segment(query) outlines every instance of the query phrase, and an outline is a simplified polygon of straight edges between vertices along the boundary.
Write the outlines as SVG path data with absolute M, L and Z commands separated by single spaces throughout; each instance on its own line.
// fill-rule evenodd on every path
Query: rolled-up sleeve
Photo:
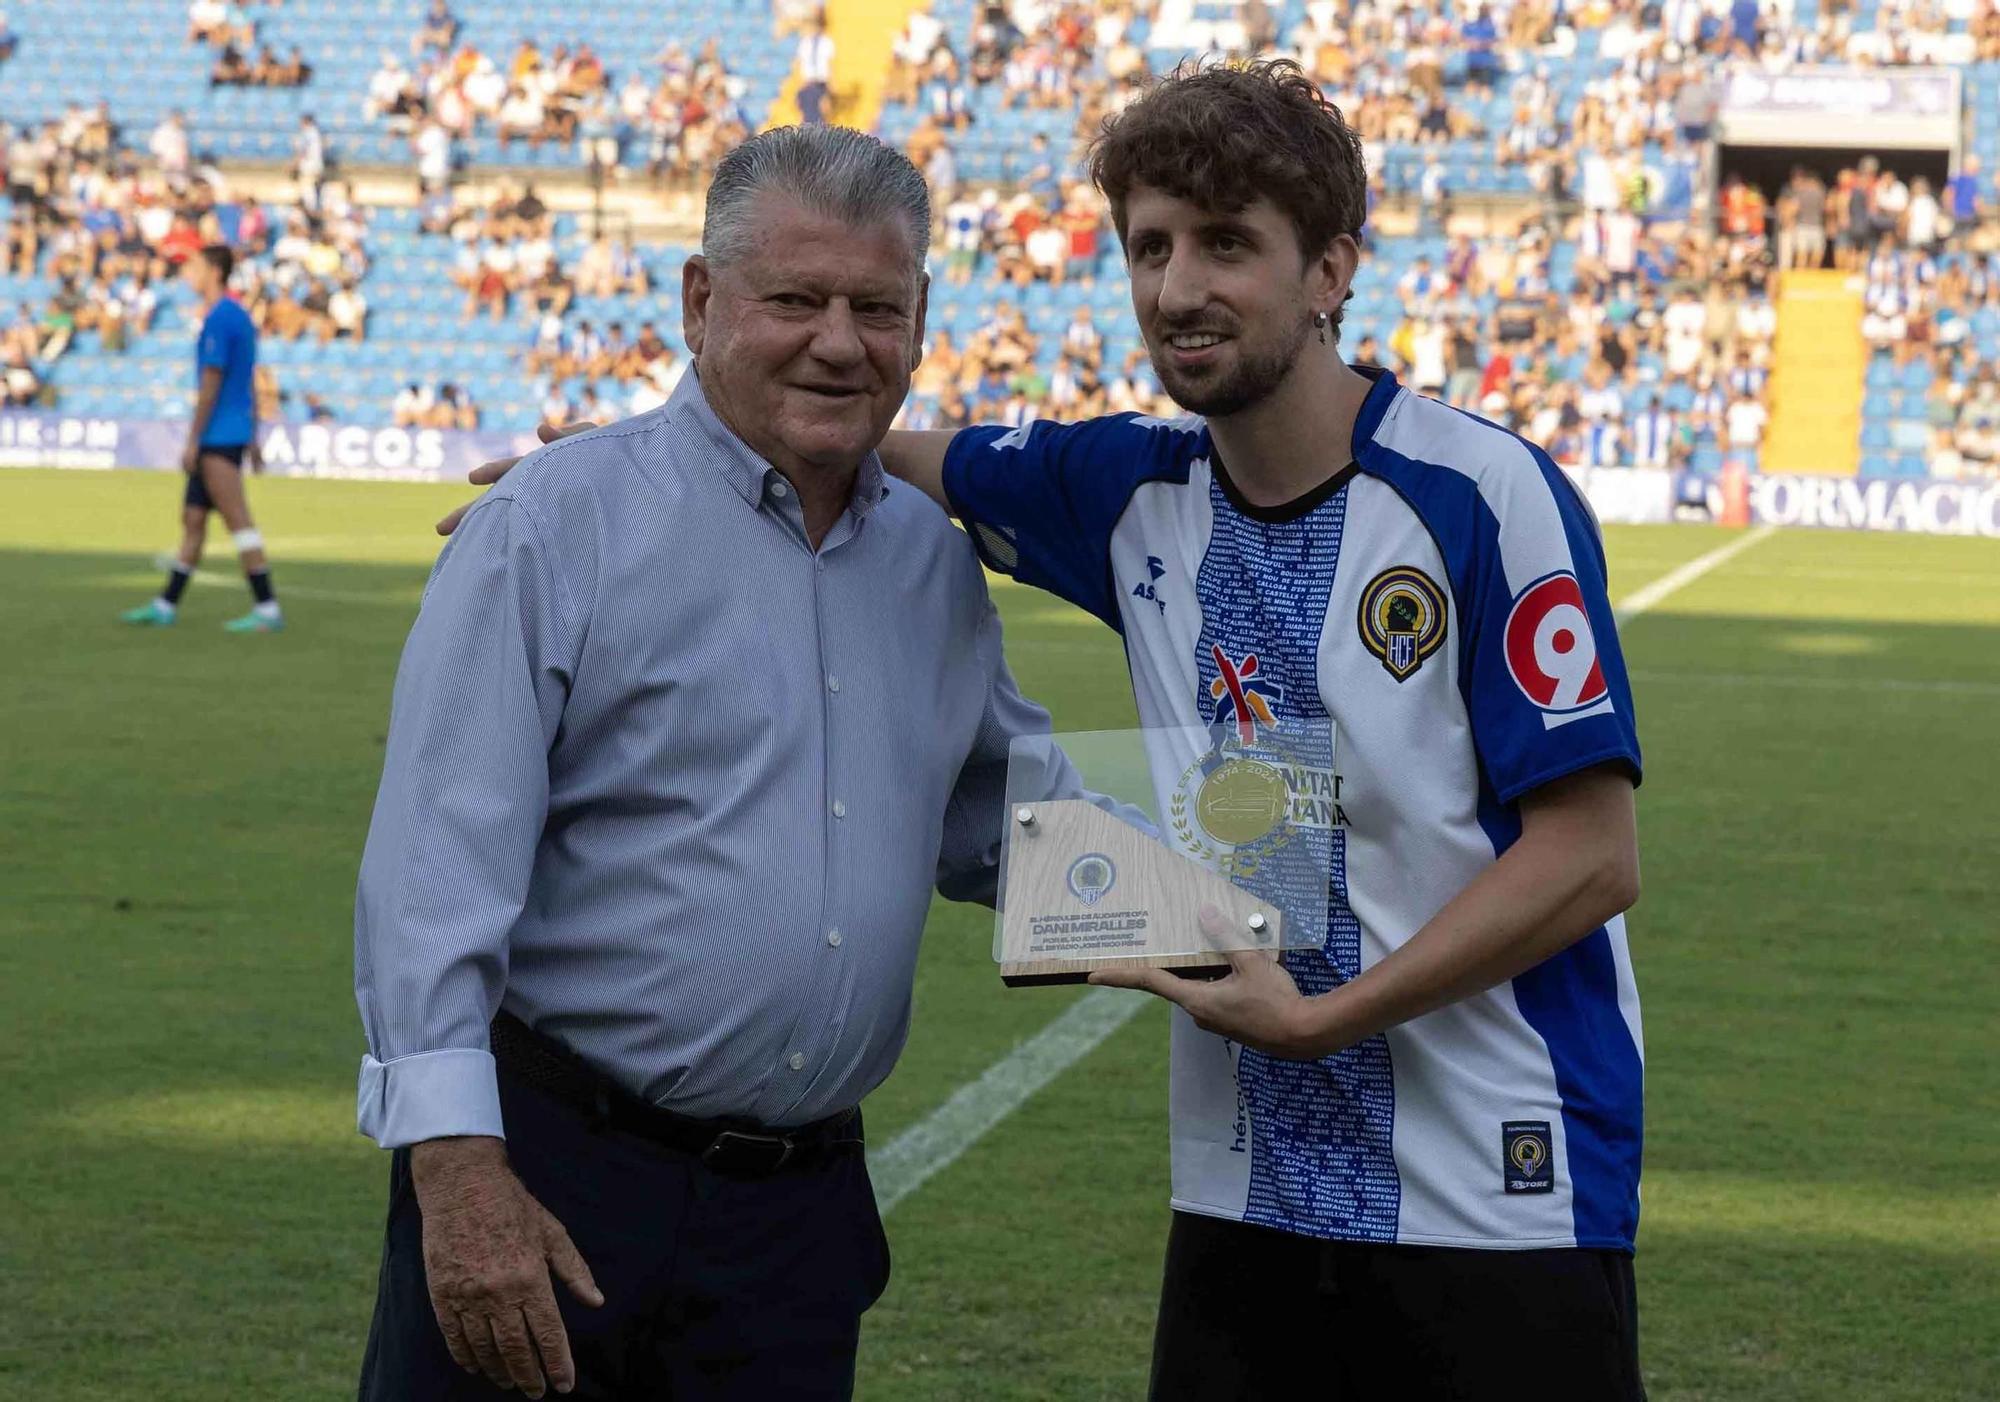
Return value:
M 355 928 L 355 990 L 368 1045 L 358 1080 L 358 1127 L 386 1148 L 447 1136 L 504 1134 L 487 1028 L 506 984 L 509 935 L 523 908 L 549 801 L 548 756 L 561 720 L 573 666 L 571 643 L 578 632 L 544 534 L 529 508 L 509 498 L 489 497 L 466 517 L 437 563 L 396 675 L 383 776 L 359 873 Z

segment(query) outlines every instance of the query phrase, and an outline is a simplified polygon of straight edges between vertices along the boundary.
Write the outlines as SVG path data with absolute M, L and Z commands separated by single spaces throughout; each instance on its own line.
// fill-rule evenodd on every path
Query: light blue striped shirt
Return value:
M 933 884 L 955 899 L 993 899 L 1009 740 L 1048 729 L 1047 713 L 1020 696 L 1003 659 L 1000 624 L 969 542 L 927 498 L 865 461 L 848 508 L 814 552 L 790 486 L 714 417 L 692 372 L 664 407 L 535 452 L 471 511 L 438 560 L 397 674 L 384 774 L 359 875 L 355 987 L 369 1046 L 359 1075 L 358 1126 L 386 1147 L 442 1136 L 503 1134 L 487 1023 L 501 1005 L 650 1101 L 685 1114 L 797 1125 L 852 1106 L 887 1076 L 906 1038 L 915 958 Z

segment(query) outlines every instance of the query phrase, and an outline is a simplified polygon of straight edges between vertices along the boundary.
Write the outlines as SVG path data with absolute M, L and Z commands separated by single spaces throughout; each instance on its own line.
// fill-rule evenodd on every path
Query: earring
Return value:
M 1326 344 L 1328 339 L 1327 332 L 1329 317 L 1325 311 L 1316 312 L 1313 319 L 1318 331 L 1318 338 L 1321 344 Z

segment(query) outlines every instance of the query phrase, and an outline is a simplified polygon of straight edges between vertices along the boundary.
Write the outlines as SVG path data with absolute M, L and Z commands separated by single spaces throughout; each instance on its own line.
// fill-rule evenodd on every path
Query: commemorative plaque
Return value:
M 1324 941 L 1327 879 L 1326 843 L 1310 839 L 1316 813 L 1311 795 L 1331 781 L 1331 738 L 1326 726 L 1120 730 L 1019 738 L 1010 757 L 995 952 L 1004 983 L 1019 986 L 1082 982 L 1097 968 L 1134 961 L 1196 978 L 1225 974 L 1230 952 L 1280 949 Z

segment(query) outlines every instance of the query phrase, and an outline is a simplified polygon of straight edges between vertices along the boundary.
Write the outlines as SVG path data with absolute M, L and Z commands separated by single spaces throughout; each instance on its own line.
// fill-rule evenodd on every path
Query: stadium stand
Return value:
M 907 148 L 931 182 L 939 218 L 930 351 L 904 419 L 913 426 L 1166 407 L 1132 325 L 1115 237 L 1081 174 L 1082 143 L 1151 76 L 1192 55 L 1290 54 L 1319 79 L 1363 136 L 1372 181 L 1368 260 L 1342 329 L 1350 355 L 1392 365 L 1414 386 L 1526 431 L 1571 465 L 1859 471 L 1866 475 L 1991 473 L 2000 454 L 2000 282 L 1990 170 L 2000 148 L 2000 1 L 1520 0 L 1490 7 L 1451 0 L 1169 0 L 1098 4 L 942 0 L 864 7 L 884 28 L 879 131 Z M 186 298 L 172 271 L 205 238 L 223 236 L 248 252 L 239 286 L 265 329 L 276 414 L 370 426 L 400 421 L 524 430 L 544 416 L 619 414 L 657 402 L 681 371 L 676 238 L 608 236 L 555 193 L 598 180 L 628 191 L 687 192 L 741 135 L 805 102 L 851 119 L 871 101 L 809 91 L 813 9 L 796 3 L 551 8 L 519 0 L 372 0 L 355 4 L 52 0 L 10 8 L 15 55 L 0 73 L 8 173 L 0 351 L 10 399 L 92 416 L 184 413 Z M 1820 62 L 1949 67 L 1963 75 L 1965 156 L 1952 171 L 1871 154 L 1816 176 L 1710 178 L 1722 76 L 1734 64 L 1772 75 Z M 267 81 L 213 82 L 224 46 Z M 290 176 L 281 199 L 234 194 L 275 169 Z
M 211 49 L 189 41 L 191 6 L 184 0 L 95 0 L 87 5 L 44 0 L 14 9 L 16 39 L 33 49 L 34 60 L 8 76 L 5 117 L 17 125 L 57 119 L 67 103 L 106 100 L 129 130 L 149 129 L 176 108 L 194 115 L 196 142 L 220 161 L 290 161 L 292 131 L 301 112 L 316 113 L 341 160 L 354 165 L 396 165 L 409 161 L 408 137 L 368 111 L 371 81 L 389 56 L 414 73 L 476 68 L 482 59 L 512 69 L 523 45 L 547 46 L 547 61 L 585 51 L 623 80 L 675 46 L 697 53 L 710 44 L 731 56 L 732 96 L 749 113 L 767 110 L 789 66 L 789 54 L 773 43 L 766 6 L 662 0 L 637 8 L 538 5 L 519 0 L 449 0 L 454 40 L 445 48 L 418 43 L 429 0 L 367 0 L 363 3 L 215 4 L 254 34 L 254 43 L 287 53 L 296 46 L 313 69 L 309 84 L 291 88 L 211 88 Z M 572 169 L 581 163 L 568 143 L 507 147 L 495 121 L 457 132 L 457 159 L 476 168 L 504 165 Z

